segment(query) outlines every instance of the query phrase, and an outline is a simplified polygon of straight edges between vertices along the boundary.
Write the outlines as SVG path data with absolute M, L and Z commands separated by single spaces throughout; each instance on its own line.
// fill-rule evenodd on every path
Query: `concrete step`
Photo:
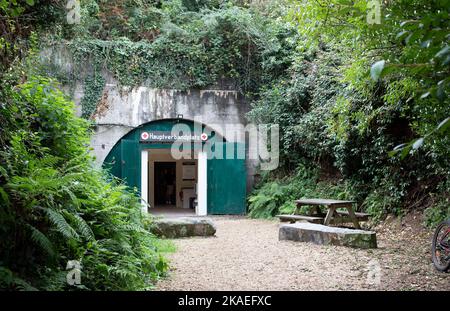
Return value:
M 330 245 L 345 246 L 357 248 L 377 248 L 376 232 L 361 230 L 326 226 L 318 224 L 303 222 L 305 223 L 284 224 L 280 225 L 279 232 L 279 240 L 286 240 L 304 242 L 310 242 L 321 245 Z
M 174 217 L 170 218 L 164 218 L 155 220 L 150 227 L 150 231 L 154 234 L 160 237 L 169 238 L 180 238 L 198 236 L 213 236 L 216 232 L 216 228 L 214 224 L 211 219 L 204 217 Z

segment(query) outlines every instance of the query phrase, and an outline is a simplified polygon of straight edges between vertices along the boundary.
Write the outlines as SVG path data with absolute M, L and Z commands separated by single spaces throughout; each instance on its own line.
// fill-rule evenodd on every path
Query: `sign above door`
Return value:
M 177 135 L 172 134 L 170 131 L 142 131 L 140 134 L 140 143 L 172 143 L 176 141 L 183 143 L 184 142 L 206 142 L 209 138 L 206 133 L 202 133 L 198 134 L 194 133 Z

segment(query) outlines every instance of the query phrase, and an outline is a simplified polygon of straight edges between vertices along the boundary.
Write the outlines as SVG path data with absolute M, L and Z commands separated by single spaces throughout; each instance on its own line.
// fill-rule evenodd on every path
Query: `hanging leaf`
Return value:
M 421 47 L 424 48 L 428 48 L 431 44 L 432 40 L 430 39 L 425 41 L 424 40 L 421 44 Z
M 412 148 L 416 150 L 416 149 L 420 148 L 423 144 L 424 138 L 420 138 L 416 140 L 412 146 Z
M 406 30 L 400 32 L 396 35 L 396 39 L 400 39 L 400 38 L 404 37 L 404 35 L 408 34 L 408 31 L 404 31 Z
M 440 50 L 435 56 L 436 58 L 440 58 L 445 55 L 449 53 L 450 49 L 450 47 L 448 46 L 446 46 Z
M 370 73 L 371 77 L 374 81 L 378 81 L 379 78 L 383 70 L 385 65 L 385 63 L 384 59 L 373 64 L 371 67 Z
M 445 132 L 450 126 L 450 117 L 448 117 L 440 123 L 437 128 L 438 131 L 441 132 Z
M 420 98 L 423 99 L 429 96 L 430 94 L 430 92 L 425 92 L 427 93 L 422 94 Z

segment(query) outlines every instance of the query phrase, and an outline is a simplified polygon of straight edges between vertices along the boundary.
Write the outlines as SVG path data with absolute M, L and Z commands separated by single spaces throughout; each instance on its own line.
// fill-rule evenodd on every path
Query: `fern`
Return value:
M 30 225 L 27 225 L 31 232 L 31 237 L 32 241 L 51 257 L 55 257 L 55 253 L 53 245 L 49 239 L 40 231 L 34 227 Z
M 67 222 L 61 213 L 52 209 L 48 208 L 42 208 L 46 213 L 47 214 L 50 221 L 50 222 L 56 226 L 58 232 L 67 238 L 72 239 L 79 239 L 79 235 L 77 233 Z
M 72 214 L 68 212 L 64 212 L 66 216 L 71 218 L 75 225 L 78 230 L 79 233 L 88 240 L 94 240 L 94 234 L 92 230 L 83 218 L 77 214 Z
M 122 225 L 117 229 L 121 230 L 126 231 L 131 231 L 144 233 L 148 234 L 148 231 L 147 231 L 140 225 L 132 223 L 128 224 L 124 224 Z
M 68 290 L 64 277 L 67 260 L 80 260 L 83 264 L 83 286 L 70 287 L 75 290 L 136 290 L 149 288 L 149 283 L 163 274 L 167 268 L 161 261 L 155 241 L 144 228 L 140 214 L 140 202 L 138 197 L 128 192 L 121 182 L 108 176 L 101 170 L 94 169 L 91 155 L 86 150 L 89 128 L 87 122 L 73 116 L 73 103 L 68 102 L 62 93 L 51 88 L 44 92 L 49 82 L 41 79 L 39 83 L 29 82 L 21 86 L 15 94 L 26 103 L 24 109 L 18 108 L 21 125 L 9 133 L 11 143 L 5 148 L 0 148 L 0 250 L 2 254 L 1 263 L 6 269 L 0 269 L 0 287 L 18 290 L 33 290 L 33 286 L 41 290 Z M 11 267 L 18 271 L 17 276 L 10 272 Z
M 16 277 L 15 277 L 13 281 L 17 290 L 26 291 L 38 291 L 38 289 L 34 287 L 24 280 L 20 278 Z
M 0 266 L 0 288 L 3 289 L 10 289 L 28 291 L 36 291 L 37 289 L 21 278 L 16 276 L 12 271 L 7 268 Z

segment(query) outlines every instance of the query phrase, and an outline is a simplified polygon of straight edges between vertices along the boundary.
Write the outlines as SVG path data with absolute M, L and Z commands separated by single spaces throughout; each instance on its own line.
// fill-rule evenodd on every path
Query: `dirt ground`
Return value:
M 333 246 L 321 246 L 310 243 L 278 241 L 278 221 L 257 220 L 240 217 L 211 217 L 217 227 L 216 237 L 179 239 L 174 241 L 178 250 L 168 256 L 172 267 L 168 277 L 160 281 L 157 285 L 156 290 L 450 290 L 450 273 L 440 273 L 434 270 L 430 257 L 431 230 L 423 229 L 421 215 L 409 215 L 403 219 L 389 219 L 381 226 L 374 228 L 377 233 L 378 249 L 364 250 Z

